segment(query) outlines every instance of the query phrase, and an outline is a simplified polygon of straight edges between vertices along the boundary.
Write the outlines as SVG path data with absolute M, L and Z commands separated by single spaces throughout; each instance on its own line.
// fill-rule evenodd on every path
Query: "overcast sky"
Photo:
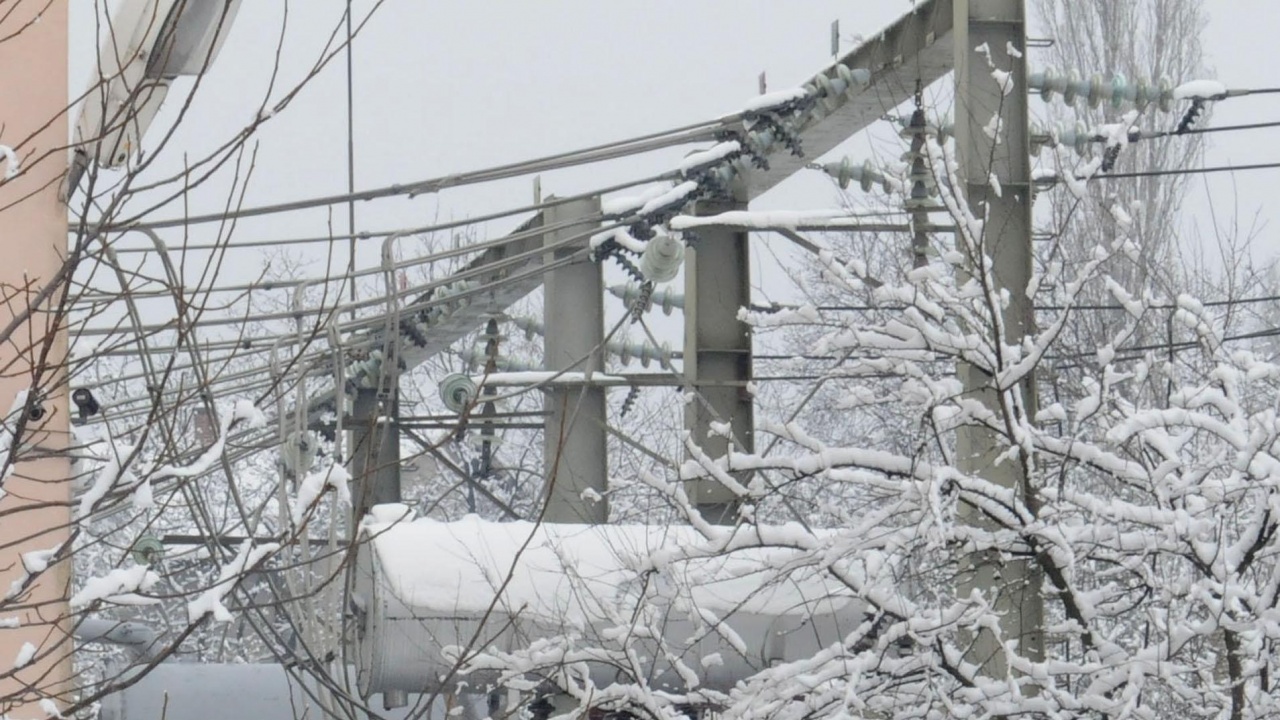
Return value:
M 564 0 L 471 2 L 466 0 L 386 0 L 355 43 L 356 185 L 361 189 L 485 167 L 659 130 L 735 111 L 755 94 L 758 74 L 766 71 L 771 90 L 785 88 L 807 79 L 829 59 L 829 24 L 838 18 L 846 51 L 857 35 L 871 35 L 909 8 L 907 1 L 779 0 Z M 343 192 L 346 188 L 345 66 L 340 57 L 258 134 L 256 169 L 245 204 L 254 205 Z M 251 119 L 266 91 L 285 6 L 280 0 L 245 1 L 225 47 L 192 104 L 191 115 L 158 170 L 179 168 L 184 150 L 195 158 L 222 142 Z M 1274 44 L 1280 12 L 1270 0 L 1211 0 L 1206 46 L 1218 77 L 1230 87 L 1280 86 L 1274 64 L 1257 62 L 1261 49 Z M 358 206 L 359 230 L 377 230 L 425 223 L 436 217 L 466 217 L 531 201 L 530 181 L 523 179 L 414 199 L 383 200 Z M 1191 202 L 1197 223 L 1208 228 L 1210 197 L 1219 215 L 1271 223 L 1276 205 L 1270 193 L 1280 173 L 1264 171 L 1212 178 L 1194 187 Z M 290 2 L 279 88 L 295 84 L 313 63 L 343 14 L 342 0 Z M 671 168 L 685 149 L 544 176 L 544 193 L 567 194 Z M 836 196 L 828 180 L 811 171 L 794 177 L 752 205 L 761 209 L 833 207 Z M 1280 160 L 1269 131 L 1213 135 L 1206 165 Z M 324 234 L 331 220 L 328 211 L 318 210 L 243 222 L 237 238 L 260 239 Z M 72 88 L 88 78 L 95 54 L 89 2 L 81 0 L 73 22 Z M 1231 101 L 1214 110 L 1216 124 L 1280 119 L 1280 95 Z M 189 199 L 191 213 L 215 211 L 225 203 L 229 175 Z M 873 145 L 863 136 L 834 153 L 865 157 Z M 1263 232 L 1258 257 L 1273 257 L 1280 245 Z M 183 94 L 174 93 L 157 124 L 162 125 Z M 507 231 L 515 221 L 484 228 L 489 236 Z M 345 207 L 337 207 L 332 221 L 345 229 Z M 362 17 L 373 3 L 358 0 L 355 16 Z M 167 218 L 180 212 L 176 207 L 156 214 Z

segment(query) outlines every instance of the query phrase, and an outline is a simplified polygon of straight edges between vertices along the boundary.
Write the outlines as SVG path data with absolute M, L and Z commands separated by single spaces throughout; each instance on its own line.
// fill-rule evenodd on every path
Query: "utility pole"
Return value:
M 592 383 L 590 375 L 604 371 L 604 290 L 601 264 L 583 256 L 579 261 L 546 273 L 544 283 L 545 369 L 586 373 L 586 381 L 580 385 L 556 385 L 545 391 L 544 474 L 546 489 L 544 521 L 552 523 L 604 523 L 609 512 L 605 500 L 583 497 L 594 492 L 602 499 L 607 489 L 607 438 L 605 388 Z M 599 198 L 590 198 L 551 206 L 543 212 L 544 226 L 555 227 L 600 214 Z M 544 244 L 551 245 L 588 232 L 588 227 L 576 224 L 544 234 Z M 585 250 L 589 243 L 586 236 L 544 256 L 548 263 Z
M 19 320 L 11 335 L 0 339 L 0 418 L 7 414 L 21 392 L 30 392 L 25 418 L 10 417 L 1 432 L 23 431 L 11 448 L 13 465 L 0 469 L 4 497 L 0 501 L 6 519 L 0 525 L 0 546 L 6 548 L 0 562 L 0 586 L 7 589 L 24 575 L 21 553 L 62 547 L 63 558 L 38 575 L 19 596 L 2 603 L 13 610 L 0 612 L 0 617 L 18 619 L 22 625 L 0 631 L 0 655 L 10 664 L 27 642 L 36 648 L 35 660 L 0 681 L 0 715 L 11 717 L 46 716 L 36 703 L 47 698 L 64 708 L 71 670 L 71 626 L 67 601 L 71 576 L 68 542 L 72 522 L 69 409 L 66 369 L 67 337 L 61 310 L 66 288 L 56 279 L 67 258 L 67 210 L 58 193 L 68 170 L 68 82 L 68 1 L 12 2 L 0 16 L 0 143 L 14 150 L 19 168 L 0 158 L 0 303 L 0 328 Z
M 971 264 L 990 262 L 996 286 L 1009 294 L 1008 306 L 1001 313 L 1005 334 L 991 341 L 1017 347 L 1034 328 L 1034 311 L 1027 293 L 1032 272 L 1030 152 L 1026 60 L 1025 0 L 954 0 L 956 102 L 956 148 L 961 184 L 974 215 L 985 219 L 984 232 L 969 260 Z M 978 552 L 968 560 L 959 584 L 961 595 L 980 590 L 1001 616 L 1000 631 L 1006 640 L 1017 640 L 1020 655 L 1037 660 L 1044 657 L 1042 578 L 1034 559 L 1003 560 L 996 552 Z M 1024 468 L 1017 458 L 1002 456 L 1010 441 L 995 429 L 970 425 L 959 430 L 956 446 L 959 469 L 1013 491 L 1034 513 L 1035 499 Z M 1010 670 L 1002 645 L 988 628 L 974 636 L 966 659 L 979 665 L 988 677 L 1003 678 Z M 1001 418 L 1001 399 L 993 385 L 994 379 L 977 368 L 962 364 L 958 370 L 966 396 L 977 398 Z M 1033 379 L 1028 378 L 1020 388 L 1023 420 L 1036 414 L 1036 394 Z M 971 506 L 961 506 L 961 518 L 974 526 L 994 529 L 994 524 Z M 991 71 L 1008 71 L 1012 86 L 1003 89 Z M 987 132 L 996 114 L 1001 119 L 995 139 Z M 993 177 L 1002 189 L 993 190 Z
M 740 228 L 714 226 L 698 229 L 696 242 L 687 250 L 685 261 L 685 302 L 684 375 L 701 397 L 686 404 L 685 425 L 695 443 L 713 458 L 726 456 L 732 451 L 750 453 L 754 451 L 753 399 L 746 386 L 752 377 L 752 339 L 749 326 L 738 318 L 739 310 L 750 303 L 748 232 Z M 715 480 L 701 479 L 691 482 L 687 490 L 691 501 L 708 522 L 731 524 L 737 521 L 738 501 L 735 494 Z M 700 202 L 694 212 L 699 215 L 714 215 L 729 211 L 746 209 L 747 204 L 740 194 L 731 199 Z M 713 423 L 727 423 L 731 438 L 713 429 Z M 748 479 L 745 473 L 736 478 L 743 484 Z
M 383 377 L 379 388 L 357 388 L 353 405 L 351 452 L 351 474 L 354 479 L 353 528 L 373 505 L 400 502 L 401 495 L 398 417 L 398 373 L 395 365 L 396 360 L 394 351 L 384 357 Z

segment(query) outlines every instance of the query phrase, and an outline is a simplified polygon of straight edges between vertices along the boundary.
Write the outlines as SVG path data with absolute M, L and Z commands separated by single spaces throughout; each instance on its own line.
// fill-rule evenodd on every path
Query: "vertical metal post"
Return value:
M 11 148 L 17 158 L 0 160 L 0 293 L 0 327 L 20 320 L 15 330 L 0 345 L 0 418 L 6 416 L 20 392 L 30 391 L 24 419 L 15 416 L 0 432 L 22 431 L 11 447 L 10 465 L 0 468 L 4 520 L 0 525 L 0 588 L 24 577 L 21 553 L 65 546 L 72 524 L 69 404 L 66 371 L 67 333 L 59 304 L 64 298 L 63 288 L 53 286 L 67 254 L 67 209 L 58 194 L 67 171 L 68 47 L 68 1 L 8 3 L 0 19 L 0 94 L 4 107 L 0 143 Z M 70 547 L 63 547 L 62 557 L 28 583 L 20 596 L 4 603 L 0 613 L 21 623 L 0 633 L 0 655 L 8 660 L 0 682 L 0 713 L 9 717 L 48 716 L 36 703 L 46 697 L 64 709 L 71 668 L 71 624 L 66 601 L 71 585 Z M 37 649 L 35 658 L 23 668 L 13 667 L 13 660 L 28 641 Z M 52 290 L 45 299 L 37 297 L 45 289 Z
M 353 408 L 351 450 L 351 473 L 355 481 L 353 509 L 356 522 L 375 504 L 401 502 L 399 440 L 396 422 L 398 418 L 398 374 L 391 370 L 391 380 L 383 380 L 384 388 L 359 388 L 356 392 Z M 393 357 L 384 362 L 392 365 L 395 361 Z
M 686 405 L 685 426 L 694 440 L 712 457 L 724 456 L 732 449 L 747 453 L 754 452 L 753 399 L 746 387 L 752 376 L 752 340 L 749 327 L 737 317 L 741 308 L 750 304 L 748 233 L 741 229 L 725 227 L 699 228 L 697 240 L 685 256 L 685 302 L 684 375 L 706 402 L 694 401 Z M 733 523 L 737 518 L 738 504 L 735 494 L 714 480 L 695 480 L 686 488 L 691 501 L 708 522 Z M 702 216 L 747 208 L 747 203 L 740 200 L 701 201 L 694 212 Z M 712 423 L 728 422 L 731 439 L 713 430 Z
M 544 437 L 545 521 L 559 523 L 601 523 L 607 520 L 607 504 L 602 500 L 593 501 L 583 497 L 584 492 L 593 491 L 602 497 L 607 489 L 605 389 L 588 384 L 581 387 L 548 390 L 544 395 L 547 412 Z M 602 268 L 598 263 L 586 259 L 546 273 L 544 284 L 545 368 L 596 374 L 604 369 L 604 325 Z M 551 226 L 599 214 L 599 199 L 593 198 L 553 206 L 544 211 L 544 224 Z M 590 231 L 586 224 L 547 233 L 543 242 L 548 245 Z M 587 237 L 546 255 L 547 262 L 581 250 L 589 244 Z
M 1004 335 L 991 341 L 1015 346 L 1034 329 L 1034 312 L 1027 290 L 1032 272 L 1031 186 L 1027 97 L 1025 0 L 955 0 L 956 148 L 963 190 L 975 215 L 986 220 L 983 234 L 970 262 L 990 262 L 995 284 L 1011 298 L 1002 313 Z M 1035 560 L 1002 560 L 997 553 L 979 553 L 969 559 L 960 583 L 962 595 L 976 589 L 985 594 L 1001 617 L 1000 630 L 1006 639 L 1017 639 L 1020 654 L 1033 659 L 1044 658 L 1042 578 Z M 958 432 L 956 450 L 960 469 L 1012 490 L 1034 511 L 1037 504 L 1024 467 L 1016 458 L 998 458 L 1010 443 L 1003 433 L 971 425 Z M 987 676 L 1004 677 L 1009 663 L 993 632 L 983 629 L 972 640 L 968 660 L 979 664 Z M 958 369 L 966 394 L 979 399 L 1000 416 L 1001 401 L 990 376 L 972 366 L 962 365 Z M 1021 388 L 1021 422 L 1036 413 L 1036 389 L 1030 377 Z M 970 507 L 961 507 L 961 517 L 973 525 L 986 526 L 990 521 Z M 992 68 L 1010 72 L 1011 88 L 1001 89 Z M 988 131 L 998 113 L 1000 119 L 995 139 Z M 992 190 L 994 176 L 1002 190 Z

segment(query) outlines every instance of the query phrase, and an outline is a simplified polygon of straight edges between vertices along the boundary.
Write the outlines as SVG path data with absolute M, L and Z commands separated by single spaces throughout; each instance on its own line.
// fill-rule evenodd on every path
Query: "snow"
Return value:
M 362 524 L 383 525 L 388 525 L 400 522 L 411 522 L 417 513 L 411 506 L 401 503 L 383 503 L 372 506 L 362 520 Z
M 638 214 L 643 215 L 648 215 L 658 211 L 683 202 L 691 195 L 698 190 L 698 183 L 691 181 L 684 181 L 661 194 L 648 200 L 641 208 Z
M 10 629 L 22 627 L 22 619 L 18 616 L 11 616 L 0 618 L 0 629 Z
M 714 215 L 704 216 L 677 215 L 668 224 L 672 230 L 685 230 L 711 226 L 727 226 L 757 229 L 769 229 L 776 228 L 795 229 L 802 226 L 824 225 L 834 220 L 839 221 L 856 222 L 860 219 L 851 215 L 846 210 L 813 210 L 809 211 L 728 211 Z M 840 226 L 832 224 L 831 227 L 836 228 Z
M 21 173 L 20 161 L 14 150 L 9 145 L 0 144 L 0 159 L 4 160 L 6 164 L 6 168 L 4 176 L 4 180 L 11 180 Z
M 155 503 L 150 478 L 143 478 L 136 488 L 132 496 L 132 505 L 133 509 L 139 512 L 146 512 L 155 508 Z
M 1173 98 L 1178 99 L 1199 99 L 1204 100 L 1217 99 L 1225 96 L 1228 91 L 1227 87 L 1220 81 L 1202 79 L 1188 82 L 1178 86 L 1173 92 Z
M 17 654 L 14 661 L 13 666 L 16 670 L 30 664 L 37 653 L 37 646 L 30 642 L 24 642 Z
M 693 171 L 722 160 L 741 151 L 741 145 L 736 141 L 723 141 L 707 149 L 691 153 L 681 160 L 677 168 L 682 176 L 686 176 Z
M 1001 143 L 1001 131 L 1003 128 L 1003 119 L 999 113 L 995 113 L 991 117 L 986 125 L 982 128 L 985 135 L 990 139 L 994 141 L 997 145 Z
M 47 569 L 49 562 L 55 558 L 62 546 L 60 544 L 50 549 L 25 552 L 21 556 L 22 563 L 25 570 L 29 575 L 35 575 L 43 572 Z
M 349 508 L 351 504 L 351 497 L 349 483 L 352 478 L 345 468 L 335 463 L 328 468 L 308 474 L 299 485 L 296 498 L 291 505 L 291 518 L 294 526 L 300 526 L 314 503 L 327 488 L 332 488 L 336 491 L 339 503 Z
M 698 547 L 708 540 L 692 526 L 537 524 L 523 521 L 496 523 L 469 516 L 455 523 L 424 519 L 393 525 L 367 524 L 363 527 L 375 552 L 384 582 L 393 594 L 423 616 L 439 612 L 445 616 L 487 612 L 499 590 L 505 607 L 521 608 L 521 616 L 584 625 L 606 605 L 614 609 L 622 597 L 641 591 L 646 571 L 658 550 Z M 822 608 L 840 608 L 859 604 L 851 591 L 824 573 L 794 573 L 789 586 L 762 586 L 762 579 L 797 553 L 787 548 L 755 548 L 728 555 L 664 563 L 662 573 L 675 584 L 686 589 L 697 608 L 719 614 L 742 612 L 792 616 Z M 424 552 L 428 552 L 432 562 L 423 562 Z
M 41 710 L 45 713 L 46 717 L 53 718 L 62 718 L 63 716 L 55 701 L 48 698 L 42 698 L 38 704 Z
M 664 186 L 656 186 L 643 191 L 640 195 L 619 196 L 602 200 L 601 205 L 601 212 L 607 216 L 621 216 L 629 214 L 637 210 L 653 199 L 667 192 L 668 188 Z
M 636 238 L 624 227 L 619 227 L 592 236 L 589 245 L 593 250 L 598 248 L 605 243 L 612 240 L 622 247 L 636 253 L 641 253 L 645 250 L 646 244 Z
M 1133 227 L 1133 221 L 1131 215 L 1127 212 L 1122 203 L 1117 201 L 1110 204 L 1109 211 L 1113 219 L 1119 227 L 1126 231 L 1131 231 Z
M 232 425 L 242 421 L 248 429 L 259 428 L 266 424 L 266 416 L 249 401 L 241 399 L 235 402 L 231 412 L 222 414 L 218 437 L 209 448 L 190 464 L 182 466 L 176 465 L 167 465 L 157 468 L 148 475 L 153 480 L 172 478 L 186 479 L 196 477 L 205 473 L 222 457 L 229 431 Z
M 98 469 L 91 486 L 81 497 L 77 512 L 77 518 L 85 518 L 91 513 L 99 502 L 119 483 L 123 480 L 125 485 L 132 485 L 136 482 L 124 466 L 134 455 L 134 447 L 130 445 L 112 444 L 107 459 Z
M 243 575 L 254 568 L 268 556 L 281 548 L 278 543 L 266 543 L 256 546 L 250 541 L 245 541 L 233 560 L 222 567 L 218 579 L 213 586 L 188 603 L 188 621 L 194 624 L 210 613 L 216 622 L 230 622 L 233 618 L 223 601 L 233 590 Z
M 521 372 L 506 372 L 472 376 L 472 380 L 478 385 L 484 384 L 492 386 L 521 386 L 566 384 L 575 385 L 591 382 L 595 384 L 628 385 L 630 381 L 623 377 L 601 373 L 591 373 L 589 377 L 585 372 L 523 371 Z
M 12 445 L 17 431 L 17 422 L 26 405 L 29 391 L 24 389 L 16 393 L 10 408 L 0 423 L 0 484 L 13 472 L 16 459 L 11 458 Z
M 808 94 L 802 86 L 763 94 L 747 102 L 742 109 L 744 113 L 756 113 L 776 108 L 785 104 L 806 98 Z
M 84 583 L 80 591 L 74 594 L 70 600 L 71 607 L 76 610 L 82 609 L 98 601 L 113 603 L 123 600 L 120 604 L 137 604 L 134 600 L 138 594 L 148 592 L 159 580 L 159 576 L 145 565 L 135 565 L 125 568 L 116 568 L 102 576 L 90 578 Z

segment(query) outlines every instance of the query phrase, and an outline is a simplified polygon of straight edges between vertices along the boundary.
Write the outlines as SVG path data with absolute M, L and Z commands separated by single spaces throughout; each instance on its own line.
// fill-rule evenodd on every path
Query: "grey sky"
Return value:
M 355 44 L 357 188 L 366 188 L 484 167 L 658 130 L 734 111 L 755 94 L 758 73 L 766 70 L 772 90 L 806 79 L 828 59 L 830 22 L 838 17 L 847 50 L 853 35 L 871 35 L 909 7 L 906 2 L 711 0 L 491 2 L 387 0 Z M 259 132 L 256 168 L 246 204 L 251 205 L 343 192 L 346 186 L 345 74 L 339 57 L 291 106 Z M 196 157 L 221 142 L 249 121 L 265 92 L 284 6 L 282 1 L 245 2 L 222 54 L 191 106 L 193 121 L 183 125 L 160 165 L 174 171 L 182 162 L 181 148 Z M 1232 87 L 1279 85 L 1273 69 L 1252 59 L 1275 38 L 1276 12 L 1267 0 L 1211 0 L 1208 49 L 1218 77 Z M 522 179 L 410 200 L 391 199 L 358 206 L 359 229 L 381 229 L 420 224 L 436 217 L 463 217 L 530 201 L 530 182 Z M 298 81 L 342 16 L 342 0 L 291 2 L 279 88 Z M 1278 175 L 1264 171 L 1209 179 L 1192 191 L 1196 222 L 1207 228 L 1210 195 L 1220 216 L 1238 211 L 1245 219 L 1261 207 L 1264 222 L 1274 213 L 1267 191 Z M 670 168 L 680 150 L 544 176 L 544 192 L 566 194 Z M 1280 160 L 1265 132 L 1213 135 L 1207 165 Z M 832 206 L 835 197 L 829 182 L 815 173 L 802 173 L 755 203 L 760 208 Z M 258 239 L 323 234 L 331 217 L 318 210 L 243 222 L 237 237 Z M 1280 98 L 1268 96 L 1223 103 L 1215 112 L 1215 124 L 1280 119 Z M 73 25 L 72 83 L 75 89 L 88 75 L 93 61 L 90 4 L 81 1 Z M 189 199 L 192 213 L 222 208 L 229 173 Z M 849 144 L 855 157 L 866 156 L 869 141 L 862 137 Z M 157 127 L 174 111 L 183 93 L 173 93 Z M 333 214 L 335 228 L 345 229 L 345 207 Z M 1264 240 L 1260 256 L 1272 256 L 1277 245 Z M 357 18 L 372 6 L 368 0 L 356 1 Z M 509 222 L 485 229 L 491 236 L 511 226 Z M 180 210 L 174 207 L 157 214 L 168 218 Z

